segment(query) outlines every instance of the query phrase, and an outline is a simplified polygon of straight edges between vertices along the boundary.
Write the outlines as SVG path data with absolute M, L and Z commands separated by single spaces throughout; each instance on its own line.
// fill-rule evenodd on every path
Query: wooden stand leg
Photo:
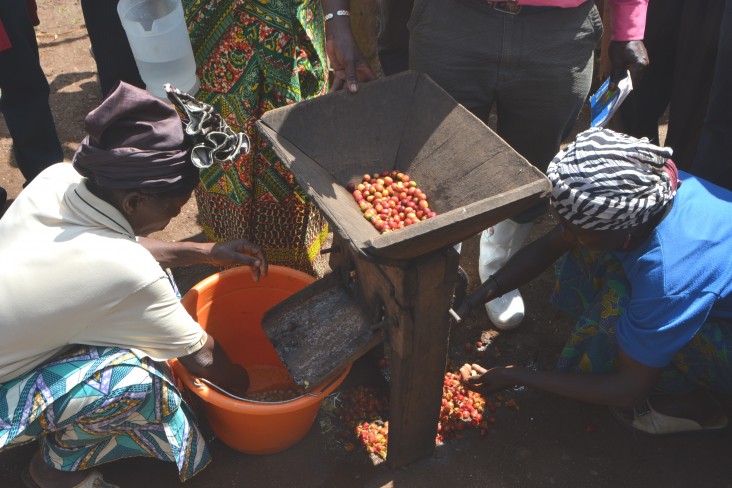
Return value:
M 392 352 L 390 363 L 392 372 L 390 394 L 388 462 L 394 469 L 430 455 L 434 452 L 448 347 L 449 335 L 448 310 L 450 306 L 458 267 L 458 254 L 451 248 L 444 251 L 432 253 L 413 261 L 410 266 L 395 273 L 387 267 L 383 267 L 393 281 L 397 302 L 403 306 L 399 312 L 398 324 L 389 331 L 389 339 Z

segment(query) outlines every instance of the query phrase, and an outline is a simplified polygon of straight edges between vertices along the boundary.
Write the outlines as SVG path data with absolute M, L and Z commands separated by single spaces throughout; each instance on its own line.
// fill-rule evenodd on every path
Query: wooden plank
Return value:
M 451 248 L 430 253 L 403 266 L 378 265 L 354 254 L 340 236 L 334 235 L 333 245 L 341 251 L 331 254 L 330 265 L 339 276 L 347 276 L 355 270 L 357 294 L 371 320 L 395 319 L 395 325 L 388 328 L 386 345 L 389 349 L 391 373 L 389 423 L 389 452 L 387 460 L 393 468 L 399 467 L 428 456 L 434 451 L 448 348 L 449 332 L 448 313 L 456 280 L 459 255 Z
M 398 316 L 398 325 L 389 330 L 389 344 L 393 346 L 390 361 L 391 366 L 389 448 L 387 460 L 392 467 L 397 468 L 430 455 L 434 451 L 448 348 L 449 330 L 448 311 L 457 274 L 458 254 L 451 248 L 443 251 L 432 253 L 417 260 L 409 267 L 403 270 L 385 267 L 386 273 L 395 280 L 396 299 L 406 305 Z

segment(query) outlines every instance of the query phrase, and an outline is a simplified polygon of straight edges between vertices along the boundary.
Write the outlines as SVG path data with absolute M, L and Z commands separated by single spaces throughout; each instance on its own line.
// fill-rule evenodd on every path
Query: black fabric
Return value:
M 377 39 L 378 55 L 383 72 L 387 76 L 409 70 L 409 31 L 407 26 L 413 6 L 413 0 L 381 0 L 380 21 L 380 28 Z
M 11 1 L 0 1 L 0 17 L 12 46 L 6 50 L 0 51 L 0 109 L 5 119 L 13 144 L 13 152 L 19 168 L 26 180 L 26 185 L 45 168 L 64 159 L 62 148 L 58 138 L 49 102 L 49 84 L 40 64 L 38 47 L 33 26 L 33 20 L 26 1 L 15 0 Z
M 81 0 L 81 6 L 95 61 L 103 97 L 107 96 L 113 89 L 118 81 L 123 81 L 141 88 L 145 88 L 145 84 L 140 75 L 127 37 L 117 11 L 118 0 Z
M 726 0 L 721 25 L 720 36 L 714 75 L 710 92 L 709 102 L 694 164 L 691 168 L 691 172 L 716 184 L 732 190 L 732 92 L 730 88 L 732 84 L 732 0 Z
M 703 2 L 679 0 L 649 0 L 644 42 L 651 61 L 640 80 L 636 80 L 633 89 L 619 109 L 620 123 L 615 129 L 637 138 L 646 137 L 654 144 L 659 144 L 659 121 L 668 107 L 668 125 L 664 145 L 673 148 L 675 162 L 680 169 L 693 172 L 692 168 L 709 100 L 719 43 L 720 24 L 725 0 L 710 0 Z

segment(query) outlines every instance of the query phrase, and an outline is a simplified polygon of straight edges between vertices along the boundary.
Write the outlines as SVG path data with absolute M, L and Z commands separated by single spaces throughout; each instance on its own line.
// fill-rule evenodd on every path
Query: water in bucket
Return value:
M 118 12 L 141 76 L 149 92 L 160 98 L 166 99 L 163 87 L 165 83 L 170 83 L 178 89 L 193 94 L 198 90 L 199 82 L 195 73 L 196 67 L 186 24 L 184 19 L 181 0 L 120 0 L 117 7 Z

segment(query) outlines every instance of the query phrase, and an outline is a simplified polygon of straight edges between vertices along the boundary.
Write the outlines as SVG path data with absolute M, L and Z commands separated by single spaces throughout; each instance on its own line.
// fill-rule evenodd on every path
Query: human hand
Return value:
M 608 52 L 611 63 L 611 72 L 610 89 L 616 89 L 619 81 L 623 79 L 626 75 L 626 71 L 630 71 L 631 78 L 634 84 L 638 83 L 642 77 L 643 71 L 649 64 L 649 58 L 643 41 L 639 40 L 631 41 L 611 41 Z
M 498 282 L 494 279 L 488 279 L 471 294 L 465 298 L 456 311 L 459 317 L 464 320 L 466 318 L 478 307 L 499 296 L 499 293 L 497 287 Z
M 236 265 L 245 265 L 251 268 L 252 277 L 255 282 L 259 281 L 261 275 L 267 276 L 268 272 L 268 264 L 266 256 L 263 250 L 258 246 L 244 239 L 240 239 L 219 243 L 214 243 L 209 253 L 211 261 L 211 264 L 219 266 Z
M 347 86 L 348 92 L 357 93 L 359 82 L 366 82 L 374 80 L 376 76 L 358 47 L 350 29 L 350 20 L 346 18 L 329 21 L 334 24 L 329 30 L 329 34 L 326 43 L 326 50 L 334 76 L 333 82 L 329 91 L 332 92 L 340 90 Z
M 466 388 L 486 394 L 504 390 L 515 385 L 515 382 L 505 373 L 511 370 L 512 366 L 491 368 L 489 371 L 477 364 L 469 364 L 465 363 L 460 369 L 461 380 Z
M 455 312 L 461 320 L 459 321 L 463 321 L 471 315 L 478 303 L 478 299 L 473 294 L 466 297 L 462 302 Z
M 242 398 L 245 397 L 250 385 L 250 381 L 248 373 L 244 367 L 232 363 L 230 370 L 220 386 L 227 391 L 238 397 Z

